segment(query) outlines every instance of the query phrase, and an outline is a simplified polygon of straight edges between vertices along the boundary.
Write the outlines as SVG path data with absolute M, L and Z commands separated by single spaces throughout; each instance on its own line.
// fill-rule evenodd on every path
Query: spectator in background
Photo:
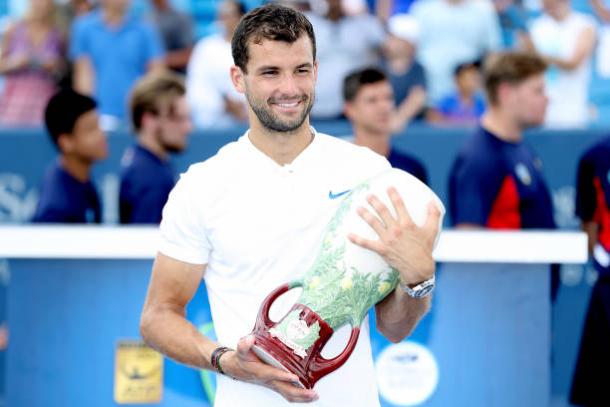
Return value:
M 429 110 L 427 117 L 429 122 L 442 125 L 475 125 L 483 114 L 485 110 L 485 99 L 481 92 L 481 83 L 480 62 L 468 62 L 460 64 L 455 68 L 454 75 L 456 90 L 442 99 L 437 105 Z
M 59 24 L 62 30 L 69 30 L 70 26 L 71 26 L 74 19 L 89 12 L 94 8 L 96 1 L 94 0 L 70 0 L 59 4 L 56 6 L 58 10 L 58 16 Z M 65 32 L 66 36 L 68 35 L 68 32 Z
M 77 93 L 72 90 L 67 89 L 60 91 L 51 98 L 45 112 L 46 127 L 59 152 L 59 158 L 52 163 L 45 174 L 38 204 L 32 221 L 50 223 L 101 223 L 101 207 L 97 192 L 91 180 L 91 168 L 95 162 L 106 158 L 108 154 L 106 136 L 99 127 L 95 101 L 89 97 Z
M 485 87 L 489 104 L 487 112 L 482 117 L 480 127 L 461 149 L 453 165 L 450 175 L 449 195 L 452 220 L 456 227 L 484 227 L 501 229 L 554 228 L 553 213 L 550 195 L 542 174 L 540 161 L 523 141 L 523 132 L 530 127 L 542 124 L 547 104 L 544 88 L 544 73 L 547 67 L 542 59 L 532 55 L 516 53 L 508 53 L 492 57 L 485 69 Z
M 491 51 L 499 49 L 501 45 L 501 35 L 498 17 L 492 4 L 487 0 L 428 0 L 415 2 L 411 9 L 411 13 L 417 21 L 421 29 L 418 51 L 418 59 L 426 71 L 428 82 L 429 104 L 434 105 L 438 103 L 442 97 L 448 94 L 454 89 L 453 76 L 453 70 L 460 62 L 477 60 Z
M 492 0 L 498 14 L 502 35 L 502 43 L 504 48 L 508 48 L 520 49 L 524 47 L 530 42 L 529 33 L 527 25 L 527 13 L 519 0 Z
M 385 57 L 381 66 L 385 71 L 392 86 L 394 95 L 394 100 L 398 110 L 401 120 L 393 123 L 393 132 L 398 133 L 423 111 L 426 101 L 426 79 L 423 67 L 415 59 L 415 53 L 419 32 L 419 28 L 415 19 L 408 15 L 403 14 L 394 16 L 389 19 L 388 26 L 389 35 L 384 45 L 383 51 Z
M 130 0 L 102 0 L 100 8 L 76 19 L 72 27 L 70 51 L 70 56 L 74 63 L 74 88 L 84 94 L 95 96 L 99 103 L 102 128 L 111 129 L 118 128 L 126 116 L 128 93 L 135 81 L 148 71 L 162 69 L 164 53 L 158 33 L 154 27 L 138 17 L 128 14 Z
M 385 40 L 385 35 L 383 27 L 379 21 L 371 15 L 367 14 L 349 16 L 345 14 L 340 0 L 326 0 L 328 7 L 324 16 L 313 13 L 307 15 L 314 28 L 319 63 L 316 90 L 316 101 L 312 110 L 312 119 L 337 119 L 341 117 L 343 110 L 342 87 L 343 81 L 346 75 L 356 69 L 377 64 L 379 60 L 379 52 Z
M 602 25 L 598 31 L 597 60 L 597 71 L 600 77 L 606 79 L 610 79 L 610 3 L 604 3 L 604 0 L 590 0 L 590 4 L 595 14 L 596 14 Z
M 581 340 L 580 349 L 571 389 L 570 402 L 575 405 L 584 406 L 610 406 L 610 394 L 607 389 L 607 375 L 603 374 L 610 365 L 610 137 L 606 137 L 587 150 L 581 158 L 578 166 L 576 208 L 576 215 L 581 219 L 583 230 L 587 232 L 590 252 L 593 264 L 598 273 L 598 277 L 591 294 L 586 320 Z
M 550 67 L 546 75 L 547 89 L 550 101 L 545 122 L 546 127 L 559 128 L 574 128 L 585 127 L 588 123 L 589 116 L 588 101 L 588 90 L 591 79 L 591 61 L 596 39 L 596 28 L 594 19 L 587 15 L 573 11 L 569 0 L 543 0 L 544 13 L 531 24 L 531 37 L 536 50 L 545 58 Z
M 120 223 L 158 224 L 161 220 L 162 210 L 175 183 L 175 173 L 169 162 L 170 154 L 183 151 L 192 128 L 184 83 L 177 74 L 167 72 L 159 74 L 150 74 L 141 79 L 133 89 L 130 105 L 132 124 L 137 134 L 136 145 L 128 149 L 123 155 L 119 197 Z
M 547 67 L 543 59 L 532 54 L 511 52 L 490 57 L 484 69 L 484 83 L 488 104 L 487 110 L 481 120 L 480 126 L 461 148 L 450 171 L 449 190 L 449 207 L 454 226 L 458 228 L 523 229 L 555 229 L 551 196 L 543 176 L 541 161 L 523 140 L 523 132 L 529 128 L 543 123 L 548 100 L 545 94 L 544 73 Z M 551 300 L 555 299 L 559 285 L 558 267 L 551 265 Z
M 225 128 L 247 124 L 247 113 L 245 97 L 236 91 L 231 81 L 229 72 L 233 62 L 231 50 L 231 40 L 234 31 L 240 19 L 245 13 L 245 8 L 242 3 L 232 0 L 225 0 L 220 4 L 217 18 L 223 28 L 222 33 L 211 35 L 200 40 L 195 47 L 188 65 L 186 83 L 188 100 L 192 110 L 195 125 L 199 128 Z
M 392 123 L 393 117 L 396 113 L 392 88 L 387 76 L 381 71 L 375 68 L 366 68 L 352 73 L 345 78 L 343 87 L 344 105 L 345 114 L 352 125 L 354 133 L 353 142 L 358 145 L 365 146 L 388 159 L 392 167 L 401 169 L 412 174 L 423 182 L 427 184 L 427 173 L 423 165 L 416 159 L 391 147 Z
M 52 0 L 30 0 L 30 8 L 26 17 L 8 29 L 2 39 L 2 48 L 0 60 L 0 73 L 6 77 L 5 87 L 0 98 L 0 124 L 4 126 L 39 126 L 43 124 L 45 107 L 50 98 L 56 90 L 56 81 L 64 65 L 64 40 L 55 22 L 55 8 Z
M 193 23 L 189 16 L 172 8 L 168 0 L 152 0 L 152 4 L 154 9 L 152 16 L 154 22 L 160 33 L 164 43 L 166 52 L 165 59 L 165 65 L 169 68 L 179 73 L 185 73 L 194 42 Z

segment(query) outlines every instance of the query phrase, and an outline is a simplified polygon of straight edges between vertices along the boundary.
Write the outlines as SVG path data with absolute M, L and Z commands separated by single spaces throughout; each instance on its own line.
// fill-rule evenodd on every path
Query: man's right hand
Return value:
M 254 343 L 254 337 L 250 335 L 240 339 L 236 350 L 232 352 L 228 352 L 220 358 L 221 365 L 225 373 L 229 376 L 241 381 L 247 382 L 267 387 L 275 391 L 284 397 L 288 402 L 299 402 L 304 403 L 314 401 L 318 399 L 318 395 L 314 390 L 304 389 L 298 386 L 298 377 L 292 373 L 268 365 L 262 362 L 251 349 Z

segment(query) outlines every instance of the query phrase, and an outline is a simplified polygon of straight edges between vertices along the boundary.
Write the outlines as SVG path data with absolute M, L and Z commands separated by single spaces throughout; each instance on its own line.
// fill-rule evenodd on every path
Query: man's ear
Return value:
M 73 152 L 74 148 L 74 141 L 72 135 L 67 133 L 64 133 L 60 134 L 57 140 L 57 144 L 59 149 L 61 153 L 66 154 Z
M 143 113 L 140 122 L 140 130 L 149 128 L 151 123 L 155 121 L 156 121 L 157 117 L 158 116 L 148 111 Z
M 231 80 L 236 90 L 240 93 L 245 94 L 246 91 L 244 74 L 241 68 L 235 65 L 230 68 L 230 74 Z
M 318 60 L 314 61 L 313 70 L 314 68 L 314 81 L 317 82 L 318 68 Z
M 354 117 L 353 111 L 353 107 L 351 103 L 347 101 L 343 103 L 343 112 L 346 117 L 351 121 L 353 120 L 353 115 Z

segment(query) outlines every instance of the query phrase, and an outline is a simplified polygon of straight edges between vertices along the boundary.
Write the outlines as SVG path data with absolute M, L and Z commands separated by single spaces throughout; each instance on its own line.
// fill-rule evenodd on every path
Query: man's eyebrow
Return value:
M 271 66 L 268 65 L 260 67 L 255 71 L 260 72 L 268 70 L 277 70 L 280 68 L 277 66 Z
M 259 67 L 256 71 L 258 72 L 262 72 L 268 70 L 278 70 L 281 68 L 278 66 L 267 65 Z M 296 69 L 307 68 L 313 68 L 313 64 L 309 62 L 305 63 L 304 63 L 297 66 Z

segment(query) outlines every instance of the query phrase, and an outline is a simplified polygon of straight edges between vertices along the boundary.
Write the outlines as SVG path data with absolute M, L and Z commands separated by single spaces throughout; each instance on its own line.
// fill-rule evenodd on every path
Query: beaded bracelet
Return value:
M 220 364 L 220 357 L 225 353 L 229 351 L 233 351 L 234 350 L 228 347 L 222 346 L 217 348 L 212 352 L 212 354 L 210 360 L 211 366 L 218 372 L 224 375 L 226 374 L 223 370 Z

